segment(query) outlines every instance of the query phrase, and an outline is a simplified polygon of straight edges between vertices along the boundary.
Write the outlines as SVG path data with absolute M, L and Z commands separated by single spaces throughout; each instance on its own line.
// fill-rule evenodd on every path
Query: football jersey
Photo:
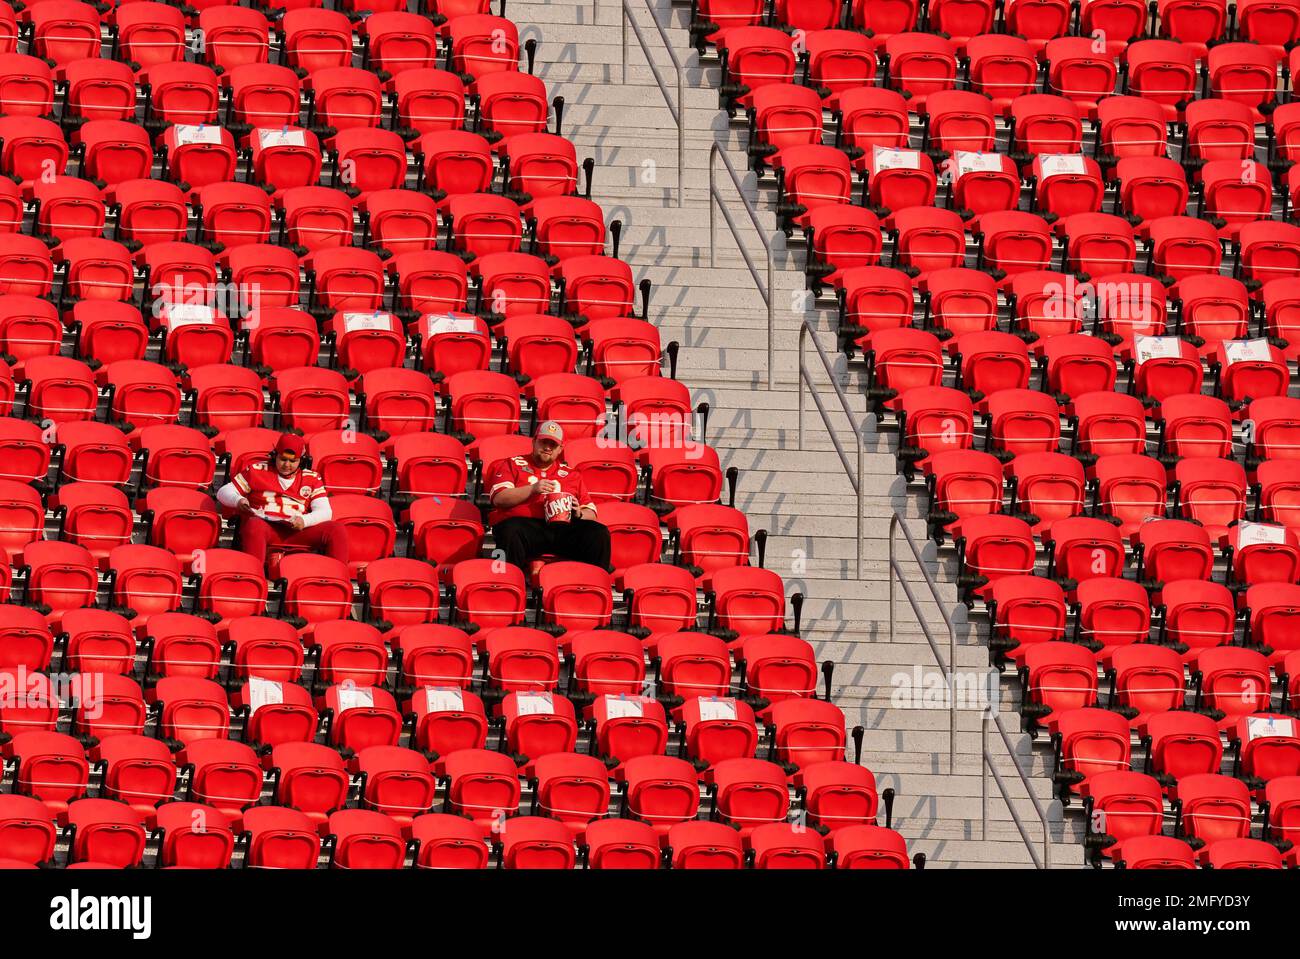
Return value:
M 499 490 L 532 484 L 544 479 L 558 480 L 562 492 L 572 494 L 580 507 L 595 511 L 595 505 L 586 488 L 579 471 L 559 460 L 544 468 L 535 465 L 529 455 L 508 458 L 497 463 L 488 482 L 489 497 L 494 496 Z M 545 498 L 536 494 L 520 504 L 506 509 L 494 508 L 489 518 L 490 524 L 494 525 L 506 519 L 518 517 L 545 519 Z
M 301 469 L 294 475 L 286 488 L 277 471 L 264 461 L 253 464 L 237 475 L 232 481 L 254 510 L 265 514 L 268 519 L 288 519 L 294 516 L 304 516 L 311 508 L 311 504 L 319 498 L 327 495 L 322 478 L 314 471 Z

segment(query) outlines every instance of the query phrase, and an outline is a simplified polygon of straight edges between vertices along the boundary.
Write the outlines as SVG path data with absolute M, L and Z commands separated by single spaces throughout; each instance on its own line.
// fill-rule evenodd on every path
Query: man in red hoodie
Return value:
M 539 426 L 530 454 L 508 458 L 498 463 L 487 483 L 493 509 L 490 518 L 497 546 L 504 551 L 506 561 L 528 572 L 530 560 L 549 553 L 609 570 L 610 540 L 608 529 L 598 521 L 596 506 L 585 486 L 580 472 L 562 461 L 563 430 L 558 422 L 548 421 Z
M 290 545 L 323 553 L 344 563 L 348 561 L 347 529 L 343 524 L 333 520 L 327 492 L 319 474 L 300 467 L 305 444 L 301 436 L 284 433 L 267 461 L 252 463 L 218 491 L 217 498 L 222 504 L 237 511 L 241 517 L 240 542 L 242 549 L 265 564 L 269 546 Z

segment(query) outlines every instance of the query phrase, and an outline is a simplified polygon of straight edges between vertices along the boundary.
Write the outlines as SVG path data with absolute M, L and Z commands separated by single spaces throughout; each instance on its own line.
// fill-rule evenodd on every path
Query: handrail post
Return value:
M 805 401 L 804 396 L 805 374 L 805 367 L 804 362 L 808 329 L 807 324 L 801 324 L 798 340 L 798 368 L 796 383 L 798 395 L 797 410 L 797 447 L 801 452 L 804 448 L 804 417 Z
M 988 744 L 989 727 L 992 717 L 992 705 L 990 705 L 982 719 L 981 730 L 981 841 L 987 840 L 988 811 L 988 763 L 989 759 Z
M 678 152 L 678 190 L 677 205 L 679 209 L 684 208 L 685 187 L 687 172 L 685 157 L 686 153 L 685 145 L 686 139 L 686 105 L 684 87 L 684 70 L 674 56 L 674 63 L 677 75 L 677 110 Z M 663 29 L 651 11 L 657 27 L 662 35 Z M 650 9 L 650 0 L 646 0 L 647 9 Z M 669 45 L 666 37 L 665 44 Z
M 865 448 L 862 433 L 856 424 L 853 424 L 857 442 L 857 472 L 859 479 L 857 486 L 856 507 L 856 578 L 861 579 L 863 575 L 863 543 L 865 536 L 864 516 L 865 494 Z
M 891 644 L 895 642 L 895 578 L 897 569 L 895 555 L 895 528 L 899 521 L 899 516 L 895 511 L 890 518 L 888 541 L 888 559 L 889 569 L 888 586 L 889 614 L 888 637 Z
M 774 282 L 774 262 L 773 253 L 770 243 L 765 243 L 767 262 L 767 367 L 766 387 L 769 391 L 773 389 L 775 360 L 774 356 L 775 300 L 776 296 Z
M 720 198 L 716 195 L 715 180 L 715 161 L 719 148 L 716 142 L 711 145 L 708 167 L 709 237 L 710 268 L 716 268 L 716 220 L 715 201 L 720 202 Z

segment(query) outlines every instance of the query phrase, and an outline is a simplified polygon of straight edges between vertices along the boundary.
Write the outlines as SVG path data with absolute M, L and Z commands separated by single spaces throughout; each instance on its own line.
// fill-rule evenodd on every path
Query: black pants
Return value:
M 597 520 L 573 519 L 567 522 L 551 522 L 525 517 L 513 517 L 505 520 L 493 527 L 496 546 L 504 551 L 506 561 L 522 569 L 527 574 L 531 560 L 548 553 L 560 556 L 566 559 L 590 564 L 610 571 L 610 539 L 608 529 Z

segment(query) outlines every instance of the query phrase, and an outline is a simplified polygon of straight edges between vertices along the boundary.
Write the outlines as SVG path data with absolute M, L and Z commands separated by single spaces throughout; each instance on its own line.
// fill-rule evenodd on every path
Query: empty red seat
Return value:
M 269 28 L 265 16 L 258 11 L 248 8 L 224 6 L 213 6 L 201 10 L 198 17 L 198 26 L 204 32 L 205 42 L 204 54 L 212 67 L 221 66 L 226 73 L 243 64 L 265 63 L 269 55 Z
M 433 427 L 438 402 L 435 389 L 427 374 L 420 371 L 397 368 L 378 368 L 365 373 L 360 379 L 361 390 L 365 398 L 365 426 L 370 429 L 393 435 L 426 431 Z
M 1183 662 L 1177 653 L 1166 647 L 1140 643 L 1115 650 L 1112 660 L 1112 674 L 1115 686 L 1115 705 L 1120 714 L 1129 718 L 1130 725 L 1139 724 L 1153 714 L 1183 708 L 1185 696 L 1183 674 Z
M 512 813 L 519 807 L 520 785 L 515 764 L 506 755 L 478 749 L 462 749 L 439 758 L 434 765 L 435 774 L 445 783 L 448 810 L 467 817 L 484 826 Z
M 912 867 L 907 855 L 906 842 L 900 834 L 891 829 L 868 824 L 848 826 L 836 832 L 830 841 L 831 851 L 837 869 L 907 869 Z
M 207 739 L 228 739 L 230 719 L 229 703 L 224 689 L 214 681 L 190 676 L 172 676 L 160 679 L 148 695 L 149 701 L 161 704 L 161 723 L 159 728 L 163 735 L 187 743 Z
M 1032 574 L 1036 559 L 1036 548 L 1031 527 L 1021 518 L 995 513 L 969 517 L 961 521 L 956 541 L 963 576 L 962 599 L 967 602 L 973 597 L 988 599 L 992 585 L 1002 578 Z
M 1003 575 L 994 581 L 988 603 L 991 627 L 990 648 L 1012 659 L 1018 667 L 1023 663 L 1025 653 L 1032 644 L 1064 640 L 1066 613 L 1064 594 L 1060 586 L 1052 581 L 1024 574 Z
M 335 868 L 350 869 L 397 869 L 403 866 L 405 858 L 405 846 L 400 828 L 393 819 L 380 812 L 364 809 L 340 809 L 330 814 L 325 827 L 334 838 L 332 864 Z
M 951 89 L 954 85 L 957 71 L 956 50 L 953 44 L 943 37 L 922 33 L 899 33 L 887 38 L 883 45 L 889 60 L 889 77 L 896 89 L 911 94 L 910 105 L 921 107 L 930 93 Z
M 438 50 L 437 37 L 434 25 L 428 19 L 400 10 L 375 11 L 364 22 L 369 61 L 375 69 L 396 76 L 409 71 L 433 67 Z
M 1114 60 L 1103 51 L 1097 51 L 1091 37 L 1077 36 L 1063 36 L 1048 41 L 1043 51 L 1048 67 L 1048 89 L 1068 98 L 1082 108 L 1090 117 L 1095 116 L 1098 102 L 1114 93 L 1117 72 Z M 1169 95 L 1147 74 L 1156 72 L 1146 66 L 1145 57 L 1153 57 L 1152 51 L 1140 49 L 1136 56 L 1126 52 L 1129 71 L 1128 79 L 1129 89 L 1155 102 L 1162 102 Z M 1186 77 L 1189 84 L 1194 75 L 1189 56 Z M 1158 75 L 1163 80 L 1166 71 L 1162 69 Z M 1185 98 L 1191 91 L 1184 91 Z
M 486 867 L 490 849 L 481 826 L 461 816 L 438 813 L 418 816 L 412 823 L 412 836 L 420 842 L 418 865 L 423 868 L 453 868 L 474 869 Z
M 303 812 L 296 809 L 277 806 L 255 806 L 246 811 L 243 817 L 243 825 L 250 837 L 247 856 L 247 865 L 254 868 L 297 869 L 316 869 L 322 839 L 317 831 L 317 824 Z
M 1202 527 L 1181 520 L 1163 520 L 1141 524 L 1138 530 L 1138 558 L 1143 580 L 1160 583 L 1176 580 L 1207 580 L 1213 568 L 1213 553 L 1208 535 Z
M 1082 647 L 1067 643 L 1037 643 L 1025 652 L 1026 697 L 1032 708 L 1026 706 L 1022 711 L 1036 722 L 1056 722 L 1064 711 L 1095 705 L 1097 692 L 1097 664 L 1093 653 Z
M 1262 583 L 1249 587 L 1245 594 L 1248 636 L 1252 644 L 1269 647 L 1274 651 L 1269 657 L 1271 663 L 1275 666 L 1294 649 L 1300 648 L 1300 635 L 1295 631 L 1296 617 L 1300 615 L 1300 585 L 1281 583 Z
M 235 842 L 229 818 L 215 807 L 189 802 L 170 802 L 158 807 L 155 821 L 164 834 L 163 844 L 159 854 L 161 864 L 168 867 L 211 869 L 225 868 L 229 865 Z
M 246 679 L 255 677 L 263 680 L 293 682 L 301 676 L 305 655 L 302 642 L 293 626 L 281 620 L 259 615 L 246 615 L 227 621 L 218 632 L 223 641 L 234 644 L 234 664 L 237 675 Z M 259 685 L 259 698 L 265 692 L 276 695 L 284 690 Z
M 383 480 L 384 468 L 380 455 L 380 447 L 373 437 L 351 431 L 315 431 L 308 436 L 307 453 L 311 456 L 313 470 L 321 475 L 327 490 L 332 494 L 376 495 Z
M 1145 402 L 1147 398 L 1158 401 L 1181 394 L 1195 394 L 1200 392 L 1203 376 L 1201 361 L 1196 348 L 1186 341 L 1173 337 L 1160 336 L 1152 337 L 1139 335 L 1133 337 L 1133 390 Z M 1183 282 L 1200 278 L 1192 277 Z
M 350 617 L 353 595 L 353 586 L 348 567 L 343 563 L 325 556 L 302 553 L 286 554 L 279 562 L 279 575 L 284 580 L 283 613 L 298 617 L 310 623 L 336 619 L 344 619 Z
M 997 270 L 1006 275 L 1045 270 L 1053 253 L 1049 228 L 1046 221 L 1034 214 L 1017 210 L 987 212 L 972 222 L 972 229 L 980 245 L 980 266 L 998 275 Z
M 748 839 L 754 869 L 826 869 L 826 852 L 822 838 L 785 821 L 759 825 Z
M 177 755 L 177 763 L 190 766 L 189 795 L 193 800 L 212 806 L 232 817 L 238 817 L 244 809 L 257 803 L 262 793 L 263 773 L 260 760 L 251 747 L 242 743 L 223 740 L 199 740 L 188 744 Z
M 1279 839 L 1292 841 L 1289 837 L 1295 834 L 1297 823 L 1297 813 L 1300 809 L 1297 805 L 1298 791 L 1300 780 L 1293 777 L 1280 777 L 1272 780 L 1265 786 L 1265 801 L 1267 805 L 1267 815 L 1264 833 L 1264 838 L 1271 839 L 1275 836 Z M 1287 863 L 1294 866 L 1296 855 L 1293 849 L 1287 853 Z
M 529 627 L 516 626 L 488 629 L 479 644 L 487 653 L 487 678 L 491 686 L 508 691 L 548 691 L 557 688 L 560 668 L 557 642 L 549 634 Z
M 300 121 L 299 99 L 300 95 L 300 80 L 291 67 L 262 62 L 236 64 L 222 79 L 228 79 L 230 91 L 229 101 L 236 121 L 249 127 L 264 129 L 274 129 L 296 126 Z M 322 45 L 321 54 L 326 57 L 330 51 Z
M 1127 869 L 1196 869 L 1193 849 L 1180 839 L 1161 835 L 1129 837 L 1115 852 L 1117 866 L 1121 863 Z
M 1131 769 L 1130 736 L 1129 723 L 1120 716 L 1107 710 L 1085 707 L 1061 712 L 1056 716 L 1056 726 L 1059 736 L 1059 764 L 1055 778 L 1061 785 L 1061 795 L 1065 796 L 1071 791 L 1080 792 L 1091 776 L 1106 773 Z
M 931 526 L 936 529 L 940 526 L 947 532 L 960 532 L 960 521 L 969 518 L 1002 512 L 1003 481 L 1001 464 L 990 454 L 969 450 L 948 450 L 931 456 L 926 463 L 926 471 L 930 476 L 929 486 L 931 497 Z
M 1148 641 L 1151 622 L 1151 610 L 1146 591 L 1139 585 L 1130 581 L 1108 577 L 1099 577 L 1079 582 L 1076 593 L 1079 606 L 1078 617 L 1079 634 L 1103 645 L 1097 654 L 1103 664 L 1108 663 L 1117 648 Z
M 1147 719 L 1144 729 L 1145 737 L 1148 741 L 1148 771 L 1159 777 L 1165 777 L 1178 783 L 1179 789 L 1186 778 L 1218 772 L 1223 752 L 1217 727 L 1210 717 L 1183 710 L 1154 714 Z
M 1189 840 L 1200 840 L 1200 858 L 1204 862 L 1209 848 L 1220 842 L 1230 841 L 1247 836 L 1251 829 L 1252 811 L 1249 792 L 1244 783 L 1222 775 L 1201 773 L 1188 775 L 1179 779 L 1171 792 L 1180 804 L 1179 832 Z M 1217 730 L 1214 734 L 1217 743 Z
M 1016 98 L 1011 104 L 1011 115 L 1013 126 L 1013 143 L 1021 153 L 1035 155 L 1076 156 L 1081 152 L 1082 120 L 1078 104 L 1066 97 L 1032 92 Z M 1077 168 L 1078 163 L 1066 163 Z
M 116 867 L 136 866 L 141 863 L 146 843 L 146 832 L 134 810 L 125 804 L 107 799 L 80 799 L 68 806 L 67 823 L 75 828 L 72 847 L 69 852 L 69 862 L 94 862 Z
M 840 272 L 840 330 L 855 337 L 880 330 L 903 328 L 911 324 L 913 310 L 911 284 L 907 275 L 901 271 L 879 266 L 850 266 Z
M 772 158 L 772 164 L 778 172 L 782 202 L 792 211 L 783 218 L 783 226 L 790 230 L 794 226 L 807 227 L 809 213 L 822 206 L 847 204 L 850 200 L 853 188 L 852 172 L 847 156 L 839 150 L 821 145 L 789 146 Z
M 1230 412 L 1225 402 L 1215 398 L 1191 394 L 1183 394 L 1166 397 L 1161 404 L 1159 414 L 1162 430 L 1162 451 L 1169 456 L 1196 458 L 1226 458 L 1231 456 L 1233 437 Z
M 373 745 L 396 745 L 401 735 L 403 721 L 395 699 L 387 690 L 374 686 L 360 686 L 348 681 L 330 687 L 318 699 L 322 710 L 329 718 L 329 744 L 334 747 L 357 751 Z
M 1250 838 L 1223 840 L 1211 846 L 1206 851 L 1205 855 L 1208 866 L 1215 869 L 1284 869 L 1281 852 L 1270 843 Z
M 1165 639 L 1174 643 L 1182 643 L 1189 648 L 1184 658 L 1193 663 L 1201 650 L 1230 643 L 1234 634 L 1236 617 L 1234 599 L 1230 591 L 1222 585 L 1195 579 L 1187 579 L 1164 583 L 1159 595 L 1165 606 L 1163 633 Z
M 1117 519 L 1122 537 L 1131 538 L 1149 517 L 1163 517 L 1167 512 L 1166 471 L 1157 460 L 1138 454 L 1124 453 L 1099 458 L 1094 466 L 1099 509 L 1105 514 Z
M 289 66 L 305 70 L 309 75 L 326 68 L 350 66 L 352 50 L 352 27 L 342 12 L 305 7 L 287 11 L 281 22 L 285 55 Z
M 1222 257 L 1222 251 L 1217 233 L 1212 224 L 1204 220 L 1186 216 L 1171 216 L 1148 221 L 1143 226 L 1150 238 L 1149 259 L 1153 271 L 1169 276 L 1176 280 L 1192 275 L 1217 273 Z
M 1058 0 L 1039 2 L 1010 1 L 1005 8 L 1006 23 L 1016 35 L 985 33 L 970 38 L 964 46 L 969 59 L 971 88 L 991 98 L 996 112 L 1005 115 L 1012 101 L 1035 90 L 1038 70 L 1036 55 L 1050 38 L 1065 35 L 1065 26 L 1055 27 L 1056 20 L 1068 19 L 1068 8 Z
M 1094 863 L 1099 862 L 1102 855 L 1111 858 L 1120 853 L 1123 842 L 1132 838 L 1159 835 L 1162 827 L 1163 805 L 1160 787 L 1157 781 L 1151 777 L 1135 772 L 1117 771 L 1097 774 L 1089 779 L 1085 787 L 1085 809 L 1090 818 L 1089 833 L 1096 835 L 1101 845 L 1098 851 L 1092 854 Z M 1117 842 L 1107 845 L 1108 838 L 1114 838 Z

